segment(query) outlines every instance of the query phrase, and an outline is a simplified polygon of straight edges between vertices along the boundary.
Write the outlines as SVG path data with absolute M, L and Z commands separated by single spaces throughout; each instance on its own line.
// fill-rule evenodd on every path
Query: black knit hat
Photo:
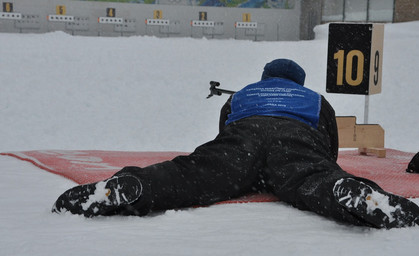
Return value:
M 262 76 L 262 80 L 275 77 L 279 78 L 283 78 L 291 80 L 301 85 L 304 85 L 305 77 L 306 76 L 305 72 L 298 64 L 291 60 L 287 59 L 276 59 L 271 62 L 266 64 Z

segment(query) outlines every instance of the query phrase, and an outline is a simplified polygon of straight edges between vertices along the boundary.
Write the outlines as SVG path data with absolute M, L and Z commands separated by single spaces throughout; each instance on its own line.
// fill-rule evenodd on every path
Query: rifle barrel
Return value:
M 216 88 L 215 90 L 219 91 L 220 92 L 229 94 L 233 94 L 236 92 L 234 91 L 227 90 L 223 89 L 220 89 Z

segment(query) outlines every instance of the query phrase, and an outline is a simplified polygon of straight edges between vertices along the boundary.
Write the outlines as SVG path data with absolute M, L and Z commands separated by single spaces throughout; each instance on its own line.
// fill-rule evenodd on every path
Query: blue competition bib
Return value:
M 282 116 L 296 119 L 316 128 L 318 124 L 321 105 L 321 96 L 317 93 L 294 82 L 286 79 L 276 78 L 270 78 L 247 86 L 234 94 L 231 103 L 231 111 L 225 125 L 240 119 L 252 116 Z

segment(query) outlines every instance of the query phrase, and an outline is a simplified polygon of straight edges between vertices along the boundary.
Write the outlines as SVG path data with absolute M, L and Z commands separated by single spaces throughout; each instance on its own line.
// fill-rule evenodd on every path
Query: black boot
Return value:
M 409 163 L 407 168 L 406 171 L 406 172 L 415 173 L 419 173 L 419 151 L 412 159 Z
M 81 214 L 87 217 L 91 217 L 101 215 L 108 215 L 117 214 L 118 210 L 123 210 L 138 200 L 142 194 L 142 185 L 139 179 L 130 175 L 126 175 L 122 176 L 114 176 L 106 180 L 95 183 L 80 185 L 68 190 L 59 197 L 53 206 L 52 211 L 58 213 L 63 213 L 68 211 L 74 214 Z
M 361 181 L 356 180 L 352 178 L 345 178 L 336 182 L 333 191 L 336 200 L 352 214 L 366 222 L 368 224 L 376 228 L 388 228 L 386 229 L 419 225 L 419 206 L 407 199 L 384 191 L 380 189 L 375 189 Z

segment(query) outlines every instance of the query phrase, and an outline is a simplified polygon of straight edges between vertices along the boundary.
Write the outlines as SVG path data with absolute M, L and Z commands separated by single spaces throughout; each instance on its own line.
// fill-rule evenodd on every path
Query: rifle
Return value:
M 220 83 L 215 81 L 210 81 L 210 93 L 207 97 L 207 99 L 213 96 L 214 95 L 220 96 L 224 93 L 229 94 L 233 94 L 236 92 L 234 91 L 233 91 L 217 88 L 216 87 L 220 86 Z

